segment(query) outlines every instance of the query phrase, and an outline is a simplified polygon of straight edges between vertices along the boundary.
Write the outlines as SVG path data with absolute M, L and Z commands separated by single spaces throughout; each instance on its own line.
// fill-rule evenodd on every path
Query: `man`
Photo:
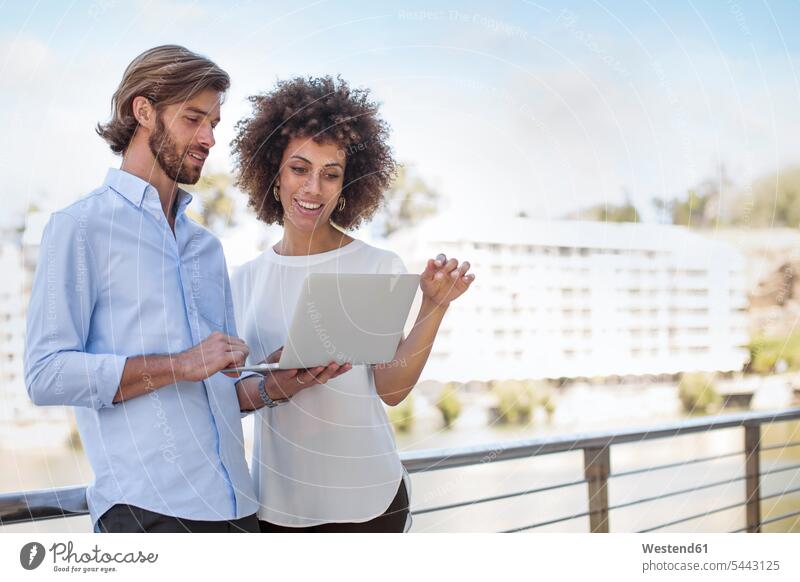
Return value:
M 129 65 L 112 100 L 113 118 L 97 131 L 122 158 L 121 169 L 110 169 L 102 186 L 52 216 L 45 229 L 28 312 L 25 370 L 27 391 L 36 405 L 74 405 L 82 441 L 96 479 L 86 492 L 95 532 L 118 531 L 211 532 L 258 531 L 256 497 L 244 455 L 240 413 L 280 400 L 346 371 L 335 366 L 236 379 L 219 371 L 244 364 L 250 350 L 236 334 L 226 263 L 218 239 L 183 213 L 193 197 L 177 185 L 196 183 L 211 147 L 223 97 L 229 86 L 229 76 L 213 62 L 180 46 L 162 46 L 144 52 Z

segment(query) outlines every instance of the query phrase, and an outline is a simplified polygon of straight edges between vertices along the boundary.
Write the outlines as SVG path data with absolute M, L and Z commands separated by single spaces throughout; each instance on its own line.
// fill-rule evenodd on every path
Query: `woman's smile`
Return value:
M 297 212 L 303 215 L 316 217 L 322 213 L 323 208 L 323 204 L 319 202 L 311 202 L 302 200 L 295 198 L 293 201 L 293 206 Z

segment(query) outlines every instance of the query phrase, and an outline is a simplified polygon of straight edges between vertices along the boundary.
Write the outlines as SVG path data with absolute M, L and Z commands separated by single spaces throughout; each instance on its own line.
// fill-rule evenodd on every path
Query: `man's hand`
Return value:
M 242 339 L 226 335 L 220 332 L 215 331 L 199 344 L 185 351 L 178 354 L 178 371 L 180 380 L 189 381 L 201 381 L 226 368 L 244 366 L 250 350 Z M 237 373 L 225 374 L 232 377 L 238 377 Z
M 462 295 L 470 286 L 475 278 L 474 274 L 466 274 L 470 267 L 469 262 L 463 262 L 460 266 L 457 260 L 453 258 L 449 259 L 443 254 L 439 254 L 435 260 L 431 259 L 427 261 L 426 267 L 420 278 L 420 286 L 423 296 L 423 300 L 430 302 L 430 304 L 445 308 L 449 306 L 450 302 Z

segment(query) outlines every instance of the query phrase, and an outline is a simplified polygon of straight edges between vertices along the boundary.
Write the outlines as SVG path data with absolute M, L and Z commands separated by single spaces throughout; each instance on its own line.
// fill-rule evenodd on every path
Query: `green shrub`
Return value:
M 750 360 L 746 369 L 751 372 L 762 374 L 770 373 L 774 371 L 777 362 L 781 359 L 785 360 L 789 370 L 794 371 L 800 370 L 800 333 L 794 333 L 788 336 L 778 337 L 771 337 L 759 336 L 752 338 L 748 345 L 750 353 Z
M 437 400 L 436 405 L 442 415 L 444 424 L 444 428 L 449 429 L 453 424 L 460 414 L 462 408 L 457 389 L 459 385 L 455 382 L 448 382 L 442 389 Z
M 402 402 L 392 407 L 388 407 L 387 412 L 388 417 L 395 430 L 402 433 L 409 432 L 413 427 L 414 420 L 413 409 L 413 394 L 409 394 Z
M 540 400 L 540 404 L 544 409 L 547 415 L 548 420 L 552 420 L 552 417 L 556 409 L 556 404 L 552 392 L 548 391 Z
M 535 389 L 531 383 L 514 380 L 492 381 L 492 392 L 497 400 L 496 407 L 493 411 L 494 415 L 494 421 L 504 424 L 524 424 L 530 421 L 536 402 Z
M 705 373 L 683 373 L 679 383 L 679 397 L 683 407 L 687 413 L 705 413 L 717 407 L 721 401 L 721 397 L 715 387 L 713 374 Z
M 534 401 L 534 407 L 540 407 L 545 411 L 548 421 L 551 421 L 556 408 L 556 403 L 553 388 L 548 382 L 539 380 L 527 380 L 525 383 L 531 391 L 532 397 Z

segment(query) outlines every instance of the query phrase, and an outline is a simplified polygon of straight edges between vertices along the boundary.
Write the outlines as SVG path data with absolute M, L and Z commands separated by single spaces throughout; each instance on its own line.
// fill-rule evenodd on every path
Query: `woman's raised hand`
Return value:
M 436 258 L 428 260 L 424 271 L 421 275 L 420 284 L 424 299 L 446 308 L 449 303 L 463 294 L 470 286 L 475 279 L 475 275 L 466 273 L 470 267 L 469 262 L 465 261 L 459 265 L 457 259 L 453 258 L 449 259 L 443 254 L 439 254 Z

